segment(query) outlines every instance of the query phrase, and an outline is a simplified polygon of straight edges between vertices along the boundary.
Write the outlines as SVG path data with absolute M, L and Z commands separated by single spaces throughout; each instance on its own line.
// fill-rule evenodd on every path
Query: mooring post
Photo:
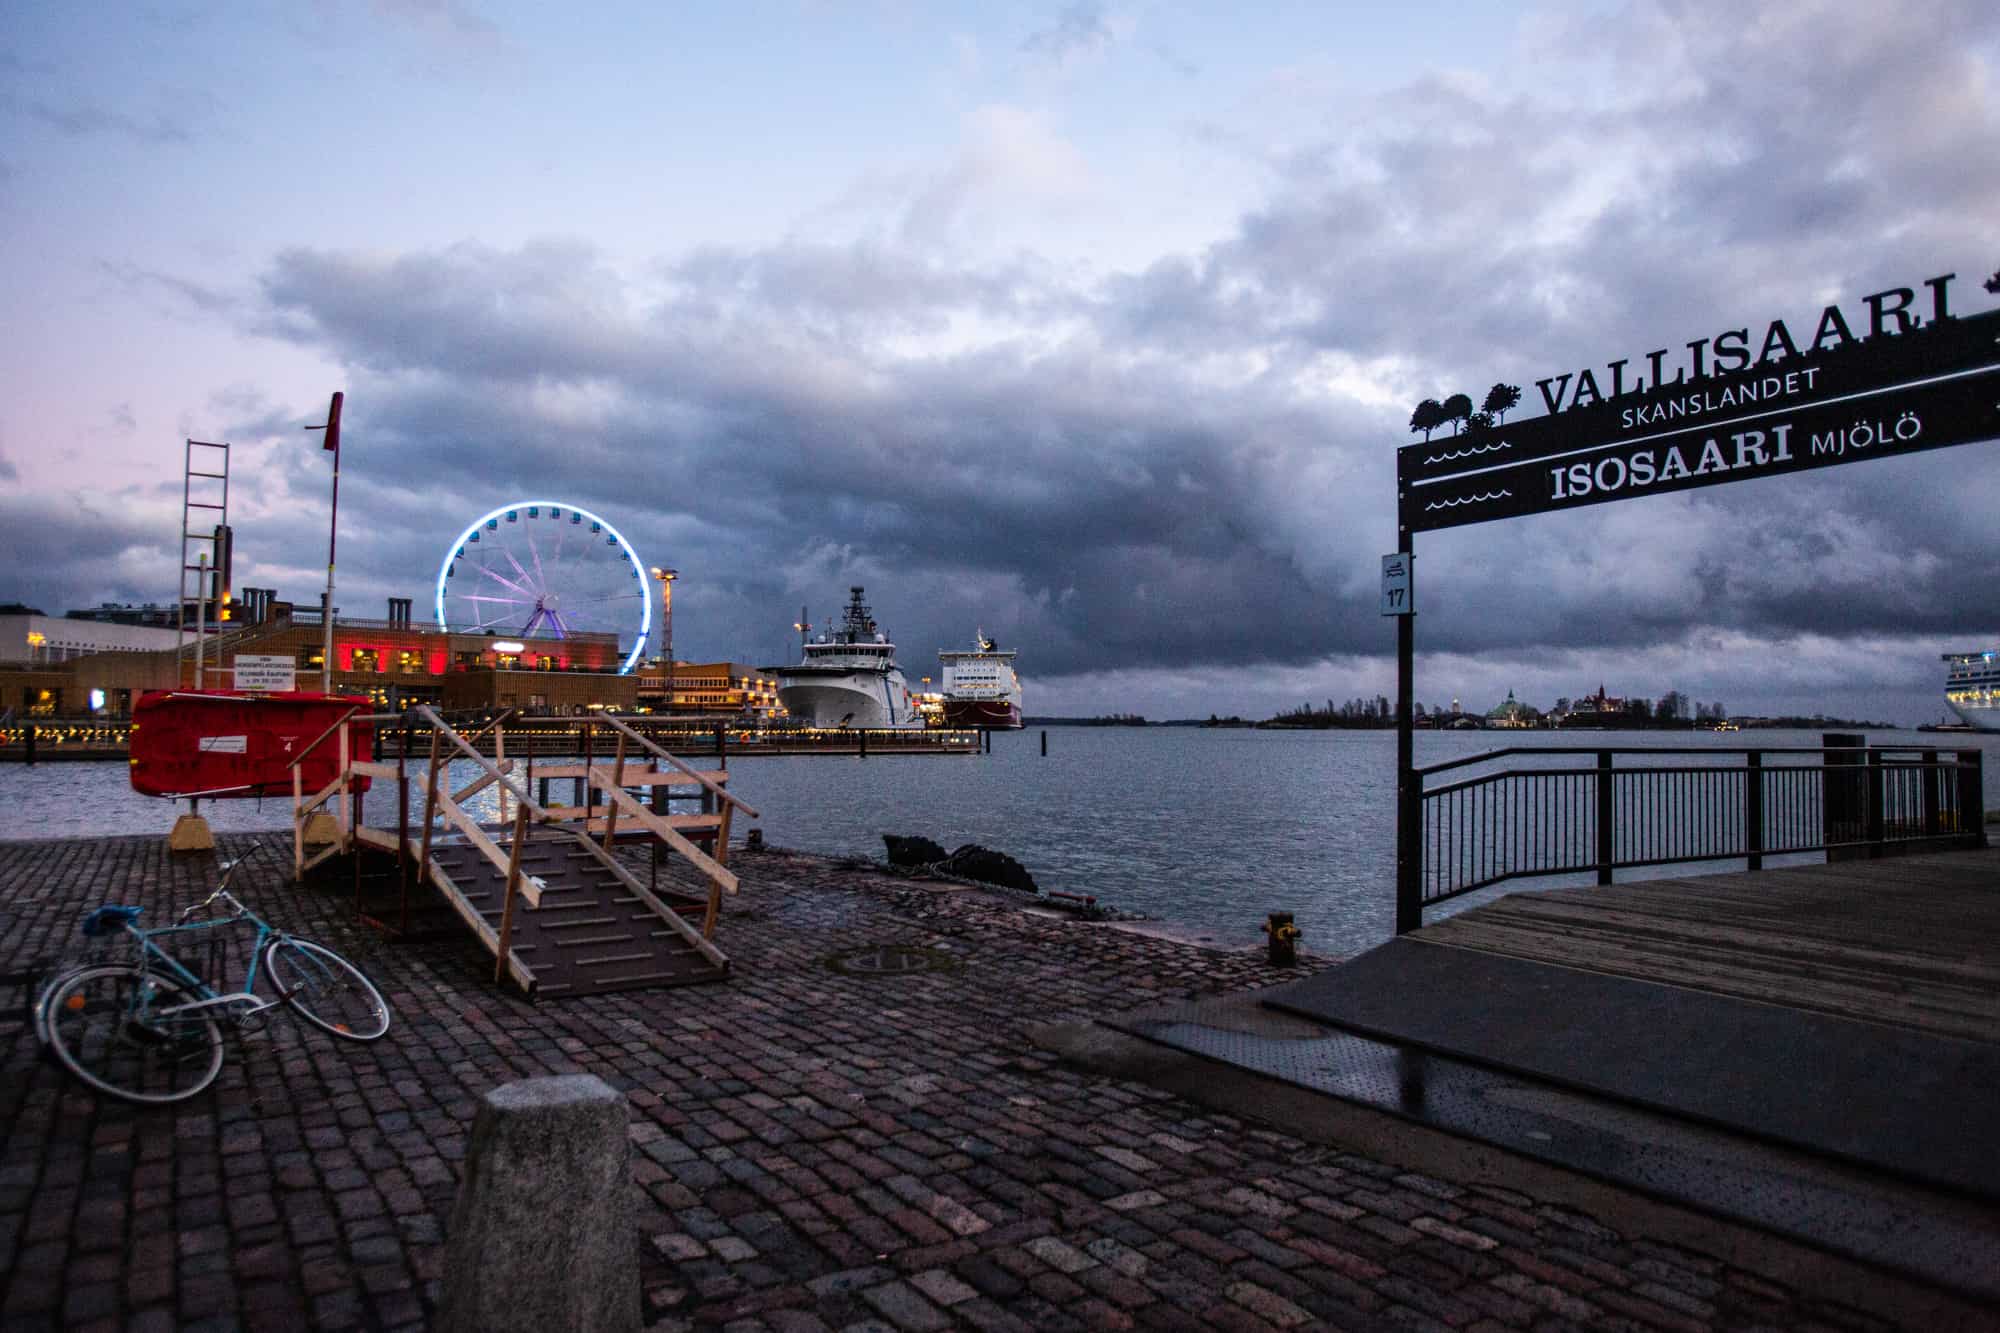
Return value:
M 866 729 L 862 727 L 857 733 L 859 740 L 859 757 L 865 759 L 868 753 L 868 733 Z
M 593 1074 L 530 1078 L 498 1087 L 484 1095 L 477 1110 L 448 1234 L 440 1327 L 450 1333 L 540 1333 L 554 1329 L 586 1329 L 622 1333 L 642 1327 L 635 1188 L 629 1174 L 628 1111 L 624 1097 Z
M 1271 912 L 1263 929 L 1268 938 L 1268 960 L 1271 965 L 1288 967 L 1296 965 L 1297 959 L 1296 946 L 1301 933 L 1294 923 L 1293 913 L 1288 912 Z
M 36 756 L 37 726 L 32 720 L 26 723 L 24 761 L 25 765 L 31 767 L 36 763 Z
M 1048 750 L 1047 730 L 1040 731 L 1040 752 L 1043 757 L 1046 757 Z

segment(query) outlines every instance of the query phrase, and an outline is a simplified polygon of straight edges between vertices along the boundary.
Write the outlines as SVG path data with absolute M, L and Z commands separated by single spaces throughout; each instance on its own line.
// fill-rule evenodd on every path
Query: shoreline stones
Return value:
M 948 855 L 940 844 L 926 837 L 883 834 L 889 866 L 904 870 L 931 870 L 999 887 L 1035 894 L 1040 892 L 1031 874 L 1015 859 L 1003 853 L 975 844 L 964 844 Z

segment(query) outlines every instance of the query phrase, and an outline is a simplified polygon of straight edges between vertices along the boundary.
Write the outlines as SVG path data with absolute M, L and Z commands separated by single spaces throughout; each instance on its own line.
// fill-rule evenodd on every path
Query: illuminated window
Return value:
M 356 648 L 352 650 L 350 670 L 357 672 L 375 673 L 380 671 L 380 652 L 375 648 Z
M 397 654 L 397 671 L 402 674 L 423 674 L 425 670 L 424 656 L 421 650 L 400 650 Z

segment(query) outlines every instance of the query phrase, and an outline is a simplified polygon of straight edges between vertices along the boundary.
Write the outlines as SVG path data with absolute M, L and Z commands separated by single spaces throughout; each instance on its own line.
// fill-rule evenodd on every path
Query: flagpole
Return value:
M 333 468 L 327 579 L 322 605 L 323 641 L 322 664 L 322 692 L 330 695 L 334 645 L 333 618 L 333 602 L 339 471 L 340 418 L 344 394 L 337 390 L 332 396 L 323 447 L 333 452 Z

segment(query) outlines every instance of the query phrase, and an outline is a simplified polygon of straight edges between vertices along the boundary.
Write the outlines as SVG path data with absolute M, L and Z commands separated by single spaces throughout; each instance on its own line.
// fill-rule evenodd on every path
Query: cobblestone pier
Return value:
M 744 891 L 726 906 L 718 937 L 736 970 L 723 984 L 532 1003 L 490 985 L 491 961 L 461 936 L 392 941 L 355 922 L 342 891 L 290 886 L 286 853 L 269 839 L 239 874 L 240 895 L 271 920 L 350 955 L 375 977 L 397 1010 L 390 1036 L 369 1048 L 339 1044 L 280 1014 L 232 1047 L 217 1085 L 182 1105 L 149 1110 L 95 1097 L 39 1055 L 24 1013 L 26 970 L 66 948 L 83 912 L 102 901 L 141 903 L 155 925 L 207 887 L 214 865 L 148 838 L 0 844 L 0 940 L 5 1068 L 0 1080 L 0 1309 L 5 1329 L 422 1328 L 437 1316 L 445 1238 L 478 1097 L 499 1083 L 545 1074 L 595 1074 L 629 1097 L 646 1319 L 656 1329 L 1601 1328 L 1869 1329 L 1905 1322 L 1876 1283 L 1781 1247 L 1705 1240 L 1702 1226 L 1489 1151 L 1461 1156 L 1378 1133 L 1311 1135 L 1059 1061 L 1032 1040 L 1035 1028 L 1284 980 L 1256 951 L 1219 952 L 1110 926 L 1027 912 L 1016 899 L 783 852 L 737 856 Z M 1979 1319 L 1948 1301 L 1922 1309 L 1933 1327 Z M 241 856 L 259 840 L 223 835 L 219 854 Z

